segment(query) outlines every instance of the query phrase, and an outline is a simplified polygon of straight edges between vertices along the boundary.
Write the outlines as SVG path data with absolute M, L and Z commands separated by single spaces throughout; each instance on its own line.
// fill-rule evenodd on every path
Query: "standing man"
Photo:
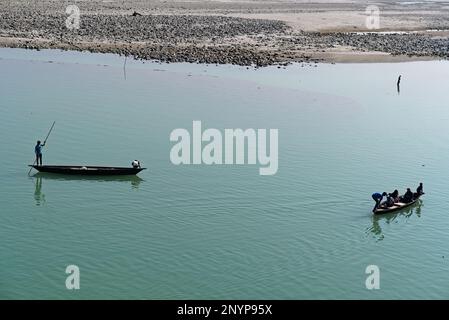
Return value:
M 36 145 L 35 148 L 36 160 L 36 164 L 42 166 L 42 147 L 46 146 L 45 145 L 45 143 L 43 144 L 42 145 L 40 140 L 38 140 Z

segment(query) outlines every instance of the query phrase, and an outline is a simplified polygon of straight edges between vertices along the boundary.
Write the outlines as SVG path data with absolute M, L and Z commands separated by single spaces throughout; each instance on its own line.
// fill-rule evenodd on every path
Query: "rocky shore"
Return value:
M 150 9 L 129 0 L 130 6 L 115 3 L 113 7 L 108 7 L 107 2 L 97 1 L 89 2 L 89 7 L 81 12 L 79 28 L 71 30 L 65 24 L 69 15 L 64 11 L 68 2 L 63 4 L 49 0 L 19 5 L 11 0 L 6 0 L 0 4 L 0 46 L 36 49 L 50 48 L 70 50 L 87 50 L 93 52 L 110 52 L 142 59 L 169 62 L 184 62 L 218 64 L 233 64 L 245 66 L 262 66 L 300 62 L 333 61 L 332 57 L 342 52 L 349 53 L 377 52 L 403 56 L 418 57 L 449 58 L 449 32 L 441 31 L 424 31 L 408 33 L 371 33 L 308 31 L 298 30 L 285 20 L 239 17 L 212 12 L 200 14 L 186 10 L 168 14 L 166 9 L 158 12 L 156 7 Z M 445 29 L 444 20 L 437 28 Z M 79 8 L 84 8 L 82 1 Z

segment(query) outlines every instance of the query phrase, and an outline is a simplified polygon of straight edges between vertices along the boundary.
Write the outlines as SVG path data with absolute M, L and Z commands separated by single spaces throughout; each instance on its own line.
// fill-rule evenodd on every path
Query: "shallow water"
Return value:
M 30 51 L 0 48 L 0 131 L 2 142 L 0 200 L 0 299 L 81 299 L 97 298 L 140 299 L 322 299 L 449 298 L 448 211 L 449 118 L 447 80 L 449 76 L 449 62 L 439 61 L 384 64 L 347 64 L 278 68 L 248 69 L 241 67 L 146 63 L 129 60 L 114 56 L 54 51 Z M 279 128 L 279 170 L 275 176 L 259 176 L 259 165 L 175 166 L 170 161 L 170 132 L 177 127 L 191 129 L 193 120 L 201 120 L 204 128 Z M 44 139 L 53 120 L 57 123 L 44 150 L 44 162 L 55 164 L 126 165 L 139 158 L 148 169 L 135 178 L 81 178 L 44 174 L 27 177 L 27 165 L 32 162 L 35 139 Z M 419 181 L 424 182 L 425 195 L 421 204 L 398 214 L 375 217 L 371 216 L 372 192 L 415 189 Z M 81 273 L 81 290 L 71 292 L 65 288 L 65 267 L 71 264 L 79 266 Z M 381 290 L 367 290 L 365 268 L 372 264 L 378 265 L 381 272 Z M 400 73 L 402 77 L 401 93 L 396 92 L 396 79 Z

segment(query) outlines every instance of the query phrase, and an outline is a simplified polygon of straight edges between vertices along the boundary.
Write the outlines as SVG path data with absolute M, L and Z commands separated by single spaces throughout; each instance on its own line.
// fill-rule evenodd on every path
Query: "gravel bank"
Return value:
M 80 27 L 76 30 L 69 30 L 66 26 L 67 15 L 64 8 L 71 2 L 60 2 L 48 0 L 20 2 L 5 0 L 0 3 L 0 46 L 40 49 L 45 48 L 57 48 L 71 50 L 88 50 L 94 52 L 111 52 L 143 59 L 167 62 L 185 62 L 223 64 L 233 64 L 247 66 L 263 66 L 293 62 L 318 62 L 322 53 L 342 50 L 360 52 L 382 52 L 394 55 L 422 57 L 449 58 L 449 32 L 426 32 L 406 34 L 362 34 L 343 32 L 307 32 L 295 29 L 285 21 L 270 19 L 257 19 L 228 16 L 223 13 L 227 3 L 217 2 L 208 2 L 209 9 L 201 11 L 198 2 L 175 2 L 169 5 L 155 1 L 143 2 L 135 0 L 118 2 L 104 2 L 100 1 L 78 2 L 81 10 Z M 243 12 L 257 9 L 257 0 L 246 4 L 237 1 L 229 10 Z M 284 12 L 289 8 L 282 2 L 275 13 Z M 268 12 L 270 8 L 264 2 L 263 7 L 264 12 Z M 444 27 L 444 21 L 439 23 L 437 27 Z

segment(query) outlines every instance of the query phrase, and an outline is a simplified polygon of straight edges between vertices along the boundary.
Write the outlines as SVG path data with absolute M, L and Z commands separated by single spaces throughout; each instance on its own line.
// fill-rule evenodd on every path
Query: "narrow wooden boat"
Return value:
M 377 211 L 374 211 L 374 214 L 378 215 L 379 214 L 384 214 L 398 211 L 411 206 L 418 202 L 420 198 L 420 196 L 408 203 L 399 202 L 395 203 L 392 207 L 380 207 L 375 210 Z
M 90 166 L 70 166 L 48 165 L 39 166 L 35 165 L 28 165 L 40 172 L 75 175 L 105 176 L 130 175 L 135 175 L 146 168 L 120 167 L 112 167 Z

